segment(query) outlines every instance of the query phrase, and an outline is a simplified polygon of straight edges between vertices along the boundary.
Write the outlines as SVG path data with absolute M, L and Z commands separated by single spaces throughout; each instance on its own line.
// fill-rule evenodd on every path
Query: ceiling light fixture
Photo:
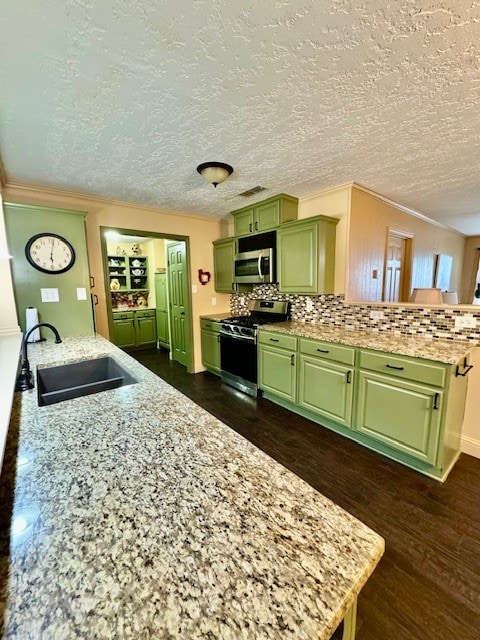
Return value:
M 197 168 L 197 170 L 206 181 L 214 185 L 214 187 L 226 180 L 233 172 L 233 168 L 227 164 L 219 162 L 207 162 L 200 164 Z

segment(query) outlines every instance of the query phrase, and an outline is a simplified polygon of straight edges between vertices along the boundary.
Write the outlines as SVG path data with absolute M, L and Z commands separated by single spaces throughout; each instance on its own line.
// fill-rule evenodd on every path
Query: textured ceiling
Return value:
M 480 1 L 344 0 L 270 0 L 266 2 L 238 0 L 129 0 L 3 0 L 0 46 L 0 146 L 8 181 L 63 188 L 105 197 L 205 215 L 219 215 L 281 191 L 301 197 L 352 180 L 468 234 L 480 234 Z M 231 164 L 236 171 L 215 190 L 196 173 L 197 164 L 214 159 Z M 247 200 L 236 195 L 259 184 L 269 190 Z

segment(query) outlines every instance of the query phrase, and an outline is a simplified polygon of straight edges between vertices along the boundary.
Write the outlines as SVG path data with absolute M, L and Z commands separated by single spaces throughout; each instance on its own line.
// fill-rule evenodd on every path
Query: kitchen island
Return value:
M 8 572 L 4 571 L 5 638 L 55 640 L 79 638 L 116 639 L 185 638 L 327 640 L 355 603 L 357 596 L 383 554 L 383 539 L 102 337 L 68 338 L 59 346 L 50 341 L 28 346 L 31 365 L 54 365 L 110 355 L 138 380 L 137 384 L 38 408 L 36 390 L 15 394 L 2 483 L 2 512 L 12 515 Z

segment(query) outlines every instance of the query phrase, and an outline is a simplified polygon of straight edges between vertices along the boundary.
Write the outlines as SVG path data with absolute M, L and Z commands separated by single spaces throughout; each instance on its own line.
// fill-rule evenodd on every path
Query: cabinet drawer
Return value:
M 300 341 L 300 349 L 301 353 L 319 357 L 326 359 L 353 366 L 355 361 L 355 348 L 316 340 L 301 338 Z
M 260 344 L 265 344 L 295 351 L 297 346 L 297 337 L 275 332 L 259 331 L 259 340 Z
M 152 310 L 140 311 L 136 311 L 136 316 L 138 319 L 145 318 L 155 317 L 155 311 L 153 308 Z
M 220 323 L 215 321 L 203 318 L 202 319 L 201 317 L 200 322 L 201 329 L 203 329 L 212 331 L 217 332 L 220 330 Z
M 440 364 L 432 364 L 424 360 L 418 360 L 411 358 L 407 358 L 389 354 L 360 350 L 360 368 L 367 369 L 401 378 L 433 385 L 440 387 L 444 386 L 446 382 L 446 367 Z
M 120 320 L 131 319 L 135 316 L 133 311 L 128 311 L 130 312 L 113 312 L 113 320 Z

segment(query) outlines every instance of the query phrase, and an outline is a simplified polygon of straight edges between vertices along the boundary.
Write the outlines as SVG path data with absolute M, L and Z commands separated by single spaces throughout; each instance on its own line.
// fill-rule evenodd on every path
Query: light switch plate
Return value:
M 193 284 L 192 287 L 192 294 L 196 294 L 198 292 L 198 288 L 196 284 Z
M 57 288 L 41 288 L 41 301 L 45 303 L 50 302 L 59 302 L 59 292 Z
M 212 297 L 211 300 L 212 307 L 213 305 L 214 307 L 217 303 L 217 301 L 216 297 Z
M 77 287 L 76 291 L 77 299 L 78 300 L 87 300 L 87 295 L 86 288 L 82 287 Z
M 311 298 L 307 297 L 306 300 L 306 311 L 307 313 L 312 311 L 314 306 L 312 301 Z

